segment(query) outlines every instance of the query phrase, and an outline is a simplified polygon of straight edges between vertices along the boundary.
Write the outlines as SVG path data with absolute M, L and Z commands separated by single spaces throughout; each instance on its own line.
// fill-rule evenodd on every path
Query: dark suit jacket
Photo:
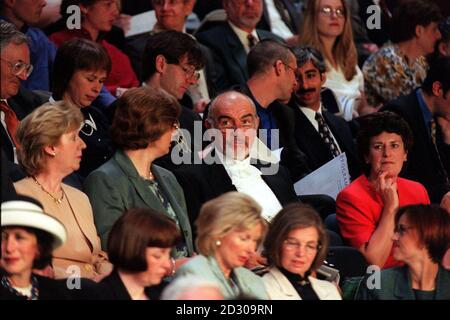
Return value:
M 175 176 L 182 187 L 184 191 L 190 220 L 192 226 L 195 221 L 199 213 L 201 206 L 206 202 L 227 192 L 233 191 L 237 191 L 223 165 L 218 163 L 210 164 L 201 163 L 197 164 L 187 165 L 174 171 Z M 282 205 L 298 201 L 288 171 L 283 166 L 279 166 L 278 172 L 273 175 L 261 175 L 262 178 L 271 189 Z M 264 164 L 259 163 L 254 166 L 260 169 Z
M 21 120 L 29 114 L 36 108 L 47 101 L 42 97 L 38 95 L 27 89 L 20 87 L 17 95 L 9 99 L 7 99 L 7 103 L 16 114 L 17 118 Z M 1 144 L 4 151 L 7 159 L 12 162 L 14 161 L 13 147 L 10 141 L 6 131 L 3 126 L 0 126 Z
M 36 277 L 39 289 L 39 293 L 38 300 L 71 300 L 72 297 L 68 289 L 67 290 L 66 280 L 57 280 L 37 275 L 33 275 Z M 0 301 L 5 300 L 26 300 L 25 296 L 18 296 L 14 294 L 2 285 L 0 285 Z M 6 273 L 0 269 L 0 278 Z
M 291 103 L 291 107 L 295 114 L 296 127 L 295 134 L 296 141 L 300 150 L 306 154 L 309 167 L 314 170 L 333 159 L 331 152 L 320 136 L 319 133 L 308 119 L 295 103 Z M 355 147 L 349 126 L 342 118 L 338 117 L 327 111 L 322 110 L 322 114 L 327 124 L 335 138 L 342 152 L 346 153 L 349 172 L 353 180 L 360 176 L 361 171 L 358 159 L 356 154 Z
M 216 89 L 220 92 L 229 88 L 233 85 L 239 84 L 243 84 L 248 80 L 247 64 L 246 66 L 247 55 L 244 48 L 239 39 L 228 23 L 224 23 L 204 32 L 202 32 L 196 35 L 198 41 L 210 48 L 213 54 L 217 79 L 215 85 Z M 279 37 L 267 31 L 257 29 L 257 33 L 260 40 L 267 38 L 276 39 L 282 41 Z
M 281 9 L 277 8 L 278 11 L 283 10 L 288 18 L 288 20 L 283 19 L 283 15 L 280 13 L 281 17 L 283 21 L 293 34 L 297 34 L 299 29 L 300 23 L 302 21 L 302 17 L 296 9 L 293 0 L 278 0 L 280 3 L 280 8 Z M 271 23 L 269 14 L 265 0 L 263 3 L 263 14 L 256 28 L 258 28 L 269 31 L 271 30 Z
M 74 298 L 85 300 L 131 300 L 131 297 L 120 277 L 116 268 L 108 276 L 103 279 L 98 283 L 90 282 L 84 282 L 81 291 L 83 292 Z M 160 290 L 155 289 L 159 289 L 160 285 L 156 286 L 148 287 L 145 290 L 146 295 L 152 300 L 154 299 L 158 299 L 160 294 Z
M 412 129 L 414 141 L 413 147 L 409 152 L 407 162 L 405 166 L 403 176 L 409 179 L 417 181 L 423 184 L 426 188 L 432 202 L 439 203 L 444 194 L 450 190 L 450 186 L 444 182 L 444 170 L 448 176 L 450 173 L 450 145 L 446 145 L 443 141 L 439 128 L 437 131 L 437 142 L 439 155 L 434 146 L 428 130 L 425 125 L 423 116 L 416 94 L 416 90 L 410 94 L 399 98 L 386 104 L 381 111 L 392 111 L 403 117 Z M 441 161 L 438 160 L 440 155 Z

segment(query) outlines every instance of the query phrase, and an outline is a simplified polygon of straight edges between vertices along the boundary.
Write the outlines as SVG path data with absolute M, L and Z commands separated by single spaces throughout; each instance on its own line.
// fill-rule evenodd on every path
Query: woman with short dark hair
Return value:
M 143 209 L 135 208 L 127 211 L 116 221 L 109 235 L 108 244 L 109 257 L 115 268 L 111 274 L 100 282 L 97 287 L 98 297 L 110 300 L 144 300 L 149 299 L 153 296 L 152 287 L 159 285 L 163 277 L 172 270 L 172 263 L 170 257 L 171 251 L 181 238 L 181 234 L 175 222 L 168 217 L 151 209 Z
M 178 128 L 178 117 L 181 111 L 181 107 L 175 98 L 163 90 L 150 87 L 141 87 L 128 90 L 118 101 L 114 119 L 110 131 L 112 139 L 118 150 L 110 160 L 89 175 L 85 181 L 84 188 L 89 197 L 93 207 L 95 221 L 102 243 L 103 248 L 106 248 L 108 235 L 115 222 L 126 210 L 137 207 L 142 208 L 150 208 L 164 213 L 177 223 L 182 232 L 183 239 L 177 247 L 174 258 L 180 258 L 190 256 L 193 252 L 192 233 L 187 213 L 183 190 L 172 173 L 154 164 L 155 160 L 167 154 L 170 148 L 172 136 Z
M 394 243 L 393 248 L 393 254 L 394 258 L 405 263 L 403 266 L 381 271 L 379 287 L 371 288 L 364 284 L 357 298 L 367 300 L 450 300 L 450 270 L 443 269 L 442 262 L 445 253 L 450 247 L 450 215 L 443 209 L 433 205 L 415 205 L 400 208 L 395 215 L 395 229 L 392 239 Z
M 104 35 L 111 30 L 114 22 L 119 14 L 119 0 L 63 0 L 61 4 L 61 15 L 65 17 L 67 8 L 74 5 L 79 7 L 81 14 L 81 28 L 66 29 L 53 33 L 48 38 L 59 47 L 69 40 L 76 38 L 91 40 L 96 42 L 105 48 L 112 62 L 111 73 L 105 82 L 105 86 L 110 93 L 115 96 L 120 96 L 121 91 L 125 88 L 137 87 L 139 82 L 132 68 L 129 58 L 121 51 L 116 47 L 105 40 Z
M 266 286 L 266 290 L 270 298 L 274 300 L 340 300 L 341 296 L 335 285 L 329 282 L 315 278 L 314 273 L 322 264 L 327 254 L 329 238 L 321 218 L 313 208 L 302 204 L 290 204 L 281 210 L 272 221 L 264 243 L 264 254 L 271 266 L 268 273 L 263 276 L 263 280 Z
M 57 100 L 63 100 L 79 108 L 83 115 L 84 119 L 80 133 L 80 138 L 86 143 L 86 148 L 83 152 L 83 156 L 79 169 L 75 172 L 81 177 L 81 182 L 86 178 L 89 173 L 97 168 L 109 159 L 115 151 L 108 133 L 110 123 L 104 111 L 92 105 L 93 101 L 97 98 L 111 70 L 111 61 L 105 49 L 99 44 L 89 40 L 83 39 L 73 39 L 66 42 L 59 48 L 54 62 L 54 66 L 52 74 L 52 96 L 49 101 L 53 103 Z
M 400 116 L 388 111 L 371 114 L 361 119 L 361 126 L 357 139 L 358 152 L 364 167 L 364 173 L 339 193 L 336 201 L 337 209 L 337 218 L 343 238 L 352 246 L 359 250 L 370 264 L 375 264 L 382 268 L 387 268 L 403 264 L 392 257 L 392 238 L 394 227 L 394 217 L 397 210 L 400 206 L 415 204 L 429 204 L 430 202 L 426 189 L 420 183 L 398 177 L 413 143 L 411 130 L 406 122 Z

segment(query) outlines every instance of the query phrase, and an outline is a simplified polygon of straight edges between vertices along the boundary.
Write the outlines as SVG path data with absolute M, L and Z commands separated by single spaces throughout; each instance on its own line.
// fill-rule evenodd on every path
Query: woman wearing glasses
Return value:
M 264 252 L 271 266 L 268 273 L 262 277 L 265 284 L 267 293 L 272 300 L 341 300 L 340 294 L 336 286 L 330 282 L 315 278 L 314 274 L 324 261 L 328 248 L 328 237 L 322 220 L 315 210 L 308 206 L 301 204 L 290 204 L 280 211 L 272 221 L 264 243 Z
M 81 109 L 84 119 L 80 132 L 80 136 L 86 145 L 80 165 L 80 169 L 76 171 L 82 183 L 89 173 L 97 168 L 112 157 L 114 152 L 114 148 L 109 137 L 108 131 L 110 124 L 104 112 L 91 104 L 98 96 L 111 70 L 111 61 L 105 49 L 100 45 L 89 40 L 81 39 L 72 39 L 61 46 L 58 51 L 54 62 L 54 66 L 52 76 L 52 96 L 49 101 L 53 103 L 57 100 L 62 100 Z
M 450 270 L 443 269 L 442 262 L 445 253 L 450 247 L 450 215 L 443 209 L 437 206 L 423 205 L 400 207 L 395 216 L 395 231 L 392 237 L 393 243 L 393 255 L 396 260 L 404 262 L 405 266 L 388 269 L 381 272 L 379 286 L 369 288 L 365 280 L 356 298 L 366 300 L 450 300 Z
M 353 38 L 351 23 L 350 10 L 346 2 L 342 0 L 308 0 L 303 22 L 299 32 L 299 44 L 313 47 L 320 51 L 324 56 L 327 64 L 326 82 L 323 86 L 333 90 L 336 95 L 340 109 L 340 115 L 348 121 L 352 119 L 364 105 L 365 101 L 363 92 L 364 88 L 364 82 L 363 75 L 357 64 L 357 53 Z
M 166 155 L 169 151 L 173 134 L 178 130 L 178 117 L 181 111 L 181 107 L 175 98 L 163 90 L 150 87 L 131 88 L 118 99 L 116 112 L 110 131 L 112 140 L 118 149 L 111 159 L 89 175 L 84 183 L 84 190 L 88 194 L 93 208 L 96 226 L 102 242 L 102 247 L 106 249 L 108 236 L 114 223 L 127 210 L 133 208 L 149 208 L 164 213 L 176 222 L 177 226 L 181 229 L 183 237 L 181 242 L 177 244 L 174 258 L 183 258 L 193 254 L 193 246 L 191 228 L 188 217 L 183 190 L 172 173 L 154 164 L 154 160 Z

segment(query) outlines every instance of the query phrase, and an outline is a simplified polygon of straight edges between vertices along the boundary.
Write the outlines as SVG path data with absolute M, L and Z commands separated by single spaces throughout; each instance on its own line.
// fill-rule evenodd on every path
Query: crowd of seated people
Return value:
M 42 16 L 47 2 L 34 0 L 0 1 L 0 39 L 1 202 L 0 300 L 165 300 L 218 299 L 306 300 L 450 300 L 450 72 L 449 11 L 441 2 L 421 0 L 383 1 L 315 0 L 222 0 L 210 16 L 201 9 L 213 10 L 209 2 L 190 0 L 148 0 L 149 9 L 155 10 L 156 24 L 131 37 L 125 37 L 132 25 L 127 13 L 140 11 L 124 0 L 55 0 L 51 18 Z M 311 192 L 300 192 L 295 183 L 314 172 L 318 178 L 328 162 L 339 160 L 344 183 L 334 195 L 326 185 L 311 184 Z M 384 22 L 376 32 L 367 28 L 364 8 L 378 5 Z M 380 270 L 381 287 L 370 286 L 367 265 Z M 71 28 L 68 6 L 79 6 L 79 28 Z M 81 290 L 69 290 L 66 279 L 81 281 Z M 197 13 L 203 21 L 192 31 L 190 18 Z M 332 184 L 335 177 L 327 171 L 327 183 Z

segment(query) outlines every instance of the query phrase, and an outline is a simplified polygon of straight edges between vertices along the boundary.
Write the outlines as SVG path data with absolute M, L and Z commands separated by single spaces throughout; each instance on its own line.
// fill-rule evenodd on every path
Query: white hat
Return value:
M 67 233 L 63 224 L 55 218 L 45 213 L 41 207 L 31 202 L 19 200 L 15 200 L 1 203 L 1 227 L 14 226 L 18 226 L 29 227 L 45 231 L 52 235 L 54 239 L 52 246 L 55 249 L 60 246 L 66 241 Z

